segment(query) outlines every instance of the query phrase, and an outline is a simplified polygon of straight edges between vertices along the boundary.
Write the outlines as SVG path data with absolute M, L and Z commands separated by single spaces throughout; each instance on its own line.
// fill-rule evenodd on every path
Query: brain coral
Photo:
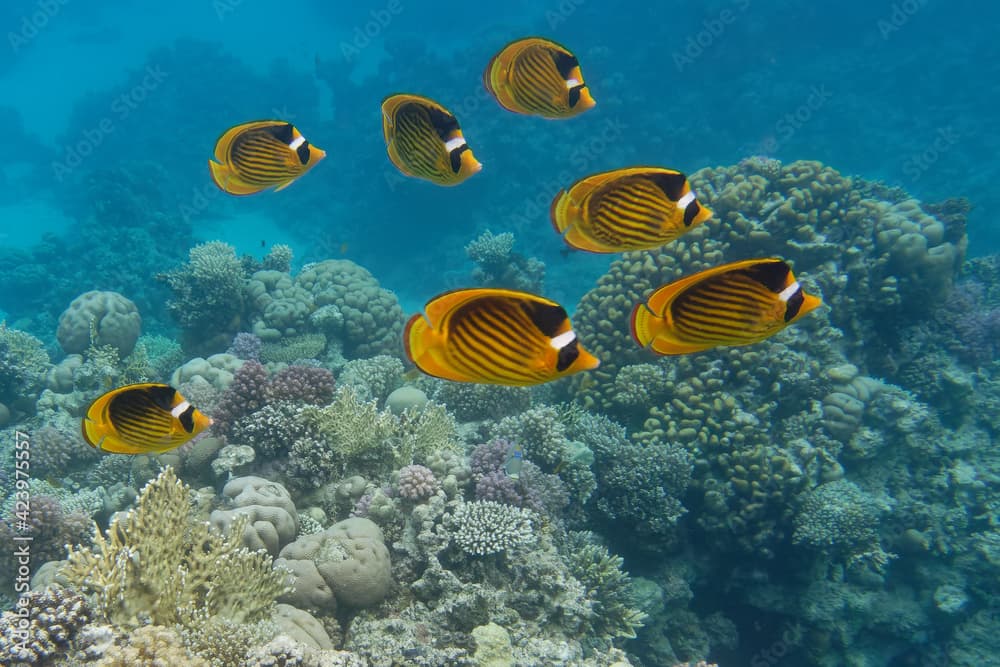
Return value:
M 331 321 L 338 322 L 339 330 L 323 332 L 330 336 L 335 336 L 343 342 L 345 356 L 349 358 L 367 358 L 381 353 L 399 355 L 402 329 L 404 322 L 403 312 L 394 293 L 382 288 L 372 274 L 362 267 L 348 260 L 327 260 L 305 266 L 295 279 L 295 286 L 304 289 L 312 298 L 316 308 L 333 305 L 337 307 L 343 319 Z
M 66 354 L 83 353 L 93 344 L 98 346 L 109 345 L 116 348 L 120 357 L 124 358 L 131 353 L 140 334 L 141 318 L 134 303 L 119 293 L 108 291 L 89 291 L 77 297 L 60 316 L 57 337 L 61 347 Z
M 327 607 L 332 608 L 335 604 L 357 609 L 369 607 L 381 601 L 388 593 L 392 583 L 390 558 L 381 530 L 369 519 L 354 517 L 338 522 L 322 532 L 303 536 L 283 548 L 276 565 L 287 565 L 295 574 L 295 591 L 290 596 L 291 600 L 309 599 L 311 589 L 327 587 L 333 592 L 333 599 L 327 602 Z M 312 561 L 313 567 L 298 567 L 295 561 Z

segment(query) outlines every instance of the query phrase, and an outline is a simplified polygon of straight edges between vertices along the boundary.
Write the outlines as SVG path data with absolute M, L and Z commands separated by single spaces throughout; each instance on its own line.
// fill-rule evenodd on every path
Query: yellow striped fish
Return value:
M 92 403 L 82 421 L 82 433 L 86 442 L 96 449 L 111 453 L 130 454 L 155 454 L 171 450 L 183 445 L 212 424 L 212 420 L 194 407 L 174 388 L 164 384 L 140 383 L 117 388 L 101 396 Z
M 426 315 L 416 314 L 409 321 L 404 332 L 404 345 L 407 356 L 423 373 L 451 381 L 514 386 L 536 385 L 598 367 L 600 361 L 581 346 L 564 309 L 557 303 L 533 294 L 508 289 L 472 288 L 443 293 L 426 304 Z
M 685 175 L 678 171 L 655 167 L 632 167 L 594 174 L 578 180 L 567 190 L 563 190 L 554 198 L 550 210 L 551 223 L 570 247 L 596 253 L 611 253 L 654 248 L 670 242 L 711 218 L 712 212 L 698 202 Z
M 583 78 L 578 60 L 567 48 L 550 40 L 536 36 L 517 40 L 509 44 L 490 60 L 483 77 L 485 87 L 497 100 L 501 106 L 513 112 L 553 119 L 569 118 L 594 107 L 595 103 Z
M 388 97 L 382 102 L 383 131 L 389 157 L 395 166 L 406 175 L 427 180 L 442 186 L 455 186 L 481 170 L 482 166 L 475 158 L 464 137 L 456 117 L 439 104 L 429 98 L 408 94 L 397 94 Z
M 637 304 L 631 315 L 631 334 L 638 344 L 662 355 L 675 355 L 696 352 L 719 346 L 740 346 L 762 341 L 796 321 L 819 306 L 821 299 L 805 293 L 786 262 L 780 259 L 770 258 L 733 262 L 691 275 L 657 289 L 646 302 Z
M 255 194 L 271 188 L 281 191 L 317 164 L 326 154 L 323 150 L 311 145 L 291 123 L 275 120 L 265 120 L 245 123 L 228 129 L 217 141 L 215 149 L 215 161 L 209 160 L 210 171 L 214 182 L 222 191 L 238 196 Z

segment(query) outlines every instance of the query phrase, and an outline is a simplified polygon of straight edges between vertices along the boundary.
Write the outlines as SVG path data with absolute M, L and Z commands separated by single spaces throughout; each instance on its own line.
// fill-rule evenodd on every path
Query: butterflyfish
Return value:
M 215 148 L 214 160 L 209 160 L 210 171 L 214 182 L 222 191 L 239 196 L 255 194 L 272 188 L 276 191 L 282 190 L 316 165 L 326 155 L 324 151 L 310 144 L 300 132 L 290 123 L 277 120 L 264 120 L 245 123 L 231 128 L 218 139 Z
M 388 155 L 393 164 L 405 175 L 430 181 L 438 185 L 449 186 L 457 185 L 481 170 L 482 166 L 475 158 L 454 115 L 438 103 L 428 98 L 409 94 L 397 94 L 387 97 L 382 104 L 383 131 Z
M 596 253 L 614 253 L 642 249 L 652 249 L 670 242 L 711 218 L 713 212 L 699 203 L 685 175 L 678 171 L 655 167 L 632 167 L 594 174 L 578 180 L 567 190 L 562 190 L 553 200 L 550 211 L 552 225 L 570 247 Z
M 484 84 L 488 92 L 506 109 L 516 113 L 539 116 L 550 119 L 560 119 L 572 117 L 594 107 L 595 103 L 583 78 L 578 60 L 567 48 L 550 40 L 537 37 L 530 37 L 517 40 L 507 45 L 491 59 L 483 75 Z
M 408 359 L 425 374 L 452 381 L 515 386 L 537 385 L 598 367 L 599 360 L 583 348 L 573 330 L 565 309 L 557 303 L 534 294 L 506 289 L 474 288 L 444 292 L 425 305 L 426 314 L 416 314 L 408 322 L 404 331 L 404 347 Z
M 174 449 L 189 441 L 212 424 L 212 420 L 193 406 L 174 387 L 156 383 L 141 383 L 124 386 L 105 393 L 91 404 L 82 422 L 82 433 L 86 442 L 96 449 L 111 453 L 128 454 L 157 454 Z
M 818 297 L 805 293 L 788 264 L 779 258 L 740 260 L 691 275 L 657 289 L 646 302 L 637 304 L 631 314 L 631 334 L 638 344 L 662 355 L 676 355 L 702 351 L 718 346 L 740 346 L 762 341 L 803 317 L 822 303 Z

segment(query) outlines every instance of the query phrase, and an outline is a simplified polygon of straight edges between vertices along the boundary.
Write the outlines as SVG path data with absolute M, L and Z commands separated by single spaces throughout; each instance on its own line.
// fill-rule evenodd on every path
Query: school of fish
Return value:
M 425 311 L 411 316 L 402 335 L 406 357 L 422 373 L 449 381 L 518 386 L 538 385 L 599 367 L 600 361 L 583 347 L 563 306 L 542 296 L 509 289 L 473 288 L 448 291 L 427 301 Z M 717 266 L 656 288 L 645 301 L 635 304 L 630 319 L 631 336 L 639 346 L 659 355 L 691 354 L 720 346 L 746 345 L 765 340 L 818 307 L 821 299 L 804 291 L 788 264 L 779 258 L 751 258 Z M 569 248 L 594 253 L 613 253 L 658 248 L 712 219 L 712 212 L 698 201 L 684 172 L 656 166 L 630 166 L 582 177 L 554 197 L 550 210 L 551 225 Z M 482 84 L 502 108 L 518 114 L 550 119 L 569 119 L 596 107 L 576 56 L 564 46 L 542 37 L 528 37 L 508 43 L 488 62 Z M 213 422 L 169 385 L 146 383 L 117 388 L 94 400 L 82 422 L 84 439 L 103 452 L 129 454 L 158 453 L 179 447 L 209 427 Z M 382 126 L 388 159 L 402 174 L 443 186 L 457 186 L 481 170 L 455 115 L 437 101 L 411 92 L 388 95 L 381 104 Z M 208 167 L 218 189 L 237 197 L 285 189 L 327 156 L 288 121 L 269 119 L 238 124 L 221 134 Z M 507 464 L 516 476 L 521 458 L 513 451 Z

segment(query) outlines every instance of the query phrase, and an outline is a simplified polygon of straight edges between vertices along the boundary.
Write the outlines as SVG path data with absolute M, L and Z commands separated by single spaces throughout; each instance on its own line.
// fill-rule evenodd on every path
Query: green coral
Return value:
M 460 447 L 456 424 L 445 408 L 437 403 L 429 403 L 418 411 L 408 410 L 397 416 L 387 409 L 380 411 L 376 400 L 363 400 L 352 386 L 338 387 L 331 404 L 323 407 L 307 406 L 301 411 L 301 420 L 308 433 L 292 445 L 289 464 L 296 475 L 308 485 L 318 487 L 333 477 L 346 474 L 360 474 L 373 479 L 385 478 L 394 470 L 413 462 L 426 460 L 432 453 L 444 450 L 459 451 Z
M 246 519 L 240 517 L 226 536 L 212 532 L 208 523 L 194 520 L 188 487 L 177 479 L 171 467 L 167 467 L 142 490 L 136 507 L 122 518 L 114 518 L 105 535 L 95 529 L 94 547 L 70 549 L 68 561 L 60 572 L 67 584 L 90 594 L 100 615 L 114 624 L 132 626 L 147 622 L 162 625 L 201 623 L 214 617 L 241 622 L 253 622 L 266 616 L 277 596 L 288 590 L 285 571 L 271 569 L 271 557 L 265 552 L 252 552 L 241 546 Z
M 642 627 L 646 614 L 640 610 L 636 594 L 629 575 L 622 570 L 623 559 L 610 553 L 607 548 L 598 543 L 594 534 L 587 532 L 570 532 L 565 547 L 561 552 L 571 572 L 586 588 L 588 600 L 592 602 L 593 616 L 590 620 L 593 634 L 603 639 L 612 639 L 620 637 L 635 638 L 637 629 Z

